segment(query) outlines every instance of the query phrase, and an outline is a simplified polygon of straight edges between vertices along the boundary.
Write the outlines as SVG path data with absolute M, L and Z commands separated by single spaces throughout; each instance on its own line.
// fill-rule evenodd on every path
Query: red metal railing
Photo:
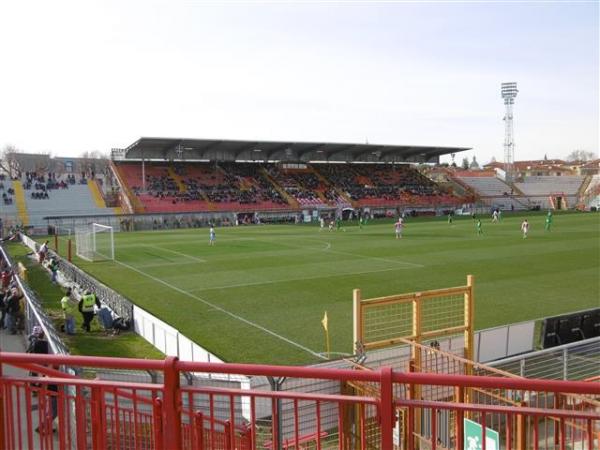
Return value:
M 372 448 L 393 449 L 463 449 L 466 437 L 462 419 L 468 418 L 499 432 L 502 449 L 596 449 L 600 440 L 600 383 L 394 372 L 389 367 L 371 371 L 275 366 L 181 362 L 171 356 L 163 361 L 75 356 L 38 355 L 0 352 L 0 448 L 8 450 L 25 449 L 133 449 L 137 450 L 198 449 L 317 448 L 362 449 Z M 157 375 L 154 383 L 90 379 L 99 368 L 117 369 L 122 375 L 125 371 L 148 371 Z M 518 404 L 495 403 L 487 396 L 484 404 L 476 393 L 499 388 L 510 390 Z M 417 387 L 446 386 L 457 395 L 424 400 L 414 395 Z M 244 377 L 237 387 L 217 387 L 208 382 L 221 374 Z M 260 389 L 262 377 L 286 378 L 283 390 Z M 357 395 L 348 387 L 350 382 L 364 382 L 374 386 L 373 395 Z M 183 373 L 203 374 L 205 385 L 186 385 L 180 381 Z M 578 410 L 556 399 L 563 398 L 586 399 L 587 410 Z M 80 370 L 80 377 L 53 369 L 58 367 Z M 28 376 L 28 371 L 37 372 L 37 377 Z M 487 449 L 484 440 L 478 448 Z

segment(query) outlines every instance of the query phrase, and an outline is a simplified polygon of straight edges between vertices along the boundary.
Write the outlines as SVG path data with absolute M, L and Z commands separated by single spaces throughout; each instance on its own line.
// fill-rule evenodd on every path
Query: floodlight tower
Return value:
M 514 144 L 513 115 L 513 105 L 518 92 L 516 82 L 501 83 L 501 95 L 504 101 L 505 109 L 505 114 L 504 118 L 505 126 L 504 154 L 505 178 L 508 183 L 513 181 Z

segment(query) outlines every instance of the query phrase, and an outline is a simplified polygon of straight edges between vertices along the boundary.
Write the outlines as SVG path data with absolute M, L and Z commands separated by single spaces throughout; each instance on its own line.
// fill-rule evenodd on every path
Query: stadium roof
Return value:
M 471 149 L 466 147 L 415 146 L 344 143 L 278 141 L 199 139 L 149 138 L 142 137 L 123 150 L 113 150 L 113 158 L 161 160 L 214 160 L 225 161 L 244 160 L 302 162 L 315 161 L 348 162 L 438 162 L 440 155 L 462 152 Z

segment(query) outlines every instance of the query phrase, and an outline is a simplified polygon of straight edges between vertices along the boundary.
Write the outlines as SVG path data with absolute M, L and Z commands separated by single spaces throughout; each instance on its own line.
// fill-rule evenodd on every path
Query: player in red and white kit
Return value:
M 523 234 L 523 239 L 526 239 L 528 236 L 529 224 L 526 218 L 522 223 L 521 226 L 521 230 Z
M 394 224 L 395 228 L 395 231 L 396 239 L 401 239 L 402 237 L 403 225 L 404 227 L 403 219 L 401 218 L 399 218 L 397 222 Z

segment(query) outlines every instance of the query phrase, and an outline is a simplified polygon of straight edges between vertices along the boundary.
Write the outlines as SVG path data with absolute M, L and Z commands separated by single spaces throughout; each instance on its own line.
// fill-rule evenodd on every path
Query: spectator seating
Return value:
M 370 164 L 328 164 L 324 165 L 314 165 L 315 169 L 334 186 L 343 192 L 358 206 L 392 206 L 400 204 L 413 205 L 430 205 L 444 203 L 452 204 L 460 201 L 457 197 L 443 193 L 435 183 L 422 175 L 416 170 L 408 165 Z
M 460 176 L 459 180 L 465 183 L 473 189 L 483 197 L 501 197 L 511 193 L 512 190 L 510 186 L 500 179 L 494 176 L 483 177 L 477 176 Z
M 464 171 L 458 172 L 454 175 L 460 175 L 455 178 L 459 183 L 465 184 L 480 196 L 482 201 L 492 207 L 499 208 L 503 210 L 526 210 L 531 206 L 529 200 L 520 198 L 520 193 L 515 193 L 513 188 L 496 176 L 484 171 L 478 172 Z
M 522 191 L 525 195 L 532 196 L 547 196 L 553 193 L 561 192 L 568 196 L 576 196 L 585 176 L 530 176 L 525 178 L 523 182 L 515 183 L 516 187 Z
M 280 169 L 277 165 L 271 164 L 264 167 L 267 172 L 285 192 L 296 200 L 300 206 L 326 206 L 328 203 L 324 193 L 328 188 L 314 172 L 310 169 L 290 169 L 286 170 Z
M 568 207 L 574 207 L 578 201 L 578 192 L 585 178 L 584 176 L 530 176 L 525 178 L 523 182 L 515 183 L 515 186 L 520 190 L 530 199 L 532 203 L 539 206 L 543 209 L 549 208 L 553 208 L 554 206 L 550 197 L 551 194 L 563 193 Z
M 48 224 L 43 218 L 47 216 L 89 215 L 114 214 L 113 208 L 102 208 L 97 205 L 90 187 L 85 179 L 73 184 L 67 181 L 67 175 L 55 175 L 55 181 L 49 183 L 46 175 L 38 175 L 38 180 L 44 178 L 45 182 L 38 181 L 28 184 L 27 178 L 23 184 L 25 191 L 25 202 L 29 220 L 29 225 L 36 227 L 44 227 Z
M 288 203 L 279 192 L 267 177 L 263 174 L 261 165 L 254 163 L 240 163 L 228 162 L 219 164 L 219 168 L 224 174 L 226 184 L 217 189 L 212 190 L 211 195 L 207 194 L 210 200 L 214 202 L 219 203 L 220 209 L 238 209 L 242 210 L 257 209 L 278 209 L 289 207 Z
M 171 173 L 168 166 L 162 164 L 148 163 L 144 167 L 146 186 L 147 191 L 143 192 L 142 167 L 140 163 L 121 163 L 116 166 L 120 176 L 144 206 L 146 212 L 184 212 L 208 209 L 208 202 L 192 189 L 193 183 L 189 185 L 191 191 L 187 192 L 187 184 L 183 180 L 184 188 L 180 185 L 174 177 L 185 179 L 184 173 L 179 169 L 174 169 Z
M 149 163 L 145 164 L 146 192 L 142 192 L 142 168 L 140 163 L 120 163 L 116 165 L 122 178 L 142 203 L 146 212 L 176 212 L 220 210 L 272 209 L 290 207 L 268 180 L 261 174 L 260 165 L 252 163 L 193 163 L 171 166 L 160 163 Z
M 170 212 L 227 210 L 232 211 L 283 209 L 294 207 L 332 207 L 349 206 L 350 199 L 353 206 L 396 206 L 400 204 L 411 206 L 444 204 L 448 205 L 461 203 L 461 198 L 442 192 L 436 184 L 408 165 L 372 164 L 316 164 L 303 168 L 284 168 L 276 164 L 227 162 L 213 163 L 178 163 L 174 164 L 150 162 L 145 164 L 146 190 L 142 191 L 142 168 L 140 162 L 122 162 L 115 164 L 121 178 L 143 206 L 145 212 Z
M 7 224 L 9 220 L 14 220 L 15 217 L 17 217 L 17 208 L 14 193 L 13 195 L 14 190 L 13 183 L 8 176 L 2 175 L 0 177 L 0 192 L 2 196 L 2 200 L 0 202 L 0 216 L 5 224 Z

